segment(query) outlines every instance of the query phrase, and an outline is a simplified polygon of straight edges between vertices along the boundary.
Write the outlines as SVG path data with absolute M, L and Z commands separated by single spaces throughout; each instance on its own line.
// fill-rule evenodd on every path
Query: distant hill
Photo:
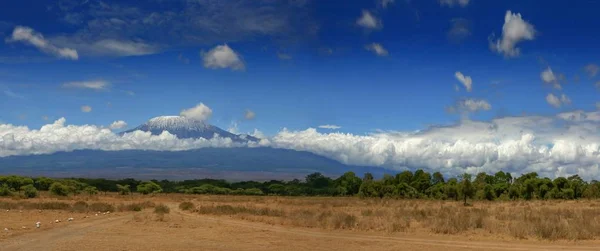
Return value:
M 70 152 L 60 152 L 52 154 L 23 156 L 13 156 L 0 158 L 0 174 L 14 174 L 36 176 L 44 175 L 54 177 L 93 177 L 116 178 L 179 179 L 206 178 L 219 178 L 231 180 L 258 180 L 302 178 L 309 173 L 318 172 L 331 176 L 336 176 L 348 171 L 355 171 L 360 177 L 366 172 L 370 172 L 377 176 L 382 176 L 383 168 L 363 167 L 345 165 L 337 161 L 308 152 L 263 147 L 259 148 L 243 148 L 207 148 L 185 151 L 154 151 L 132 150 L 115 151 L 81 150 Z

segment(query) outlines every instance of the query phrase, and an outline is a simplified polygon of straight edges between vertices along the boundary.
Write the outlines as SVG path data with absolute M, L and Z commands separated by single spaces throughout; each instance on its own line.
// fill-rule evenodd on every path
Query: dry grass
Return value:
M 311 197 L 232 196 L 186 195 L 182 194 L 147 196 L 109 194 L 105 196 L 94 196 L 60 199 L 43 195 L 39 198 L 25 200 L 17 199 L 0 199 L 0 210 L 50 210 L 85 214 L 100 211 L 110 211 L 123 212 L 153 209 L 158 213 L 154 214 L 148 211 L 145 217 L 156 217 L 160 222 L 178 215 L 168 216 L 163 207 L 177 209 L 218 217 L 223 216 L 249 221 L 286 226 L 362 232 L 374 232 L 391 234 L 400 233 L 408 233 L 422 235 L 454 235 L 501 239 L 532 239 L 553 241 L 566 240 L 600 240 L 600 201 L 537 201 L 475 202 L 473 206 L 466 207 L 460 202 L 448 201 L 375 199 Z
M 447 235 L 461 235 L 468 234 L 525 239 L 556 240 L 585 240 L 600 239 L 600 209 L 592 202 L 575 201 L 491 202 L 475 202 L 474 206 L 466 207 L 458 202 L 448 201 L 359 199 L 355 198 L 302 198 L 268 197 L 202 196 L 196 212 L 201 214 L 226 215 L 241 219 L 279 225 L 329 229 L 345 229 L 353 231 L 382 232 L 426 232 Z

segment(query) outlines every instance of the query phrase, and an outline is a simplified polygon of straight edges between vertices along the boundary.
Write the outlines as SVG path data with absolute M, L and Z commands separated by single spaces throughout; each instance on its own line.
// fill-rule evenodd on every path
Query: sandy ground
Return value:
M 10 221 L 13 226 L 30 224 L 26 229 L 13 229 L 3 232 L 0 236 L 0 250 L 172 250 L 342 250 L 443 250 L 447 251 L 458 250 L 600 250 L 600 242 L 559 242 L 555 243 L 534 241 L 470 241 L 467 237 L 424 235 L 393 235 L 361 233 L 342 231 L 331 231 L 270 225 L 244 221 L 227 217 L 206 216 L 179 210 L 176 204 L 171 204 L 171 213 L 165 216 L 161 222 L 151 210 L 133 213 L 115 213 L 84 218 L 84 214 L 70 215 L 65 212 L 3 212 L 0 216 L 0 222 L 6 223 Z M 52 223 L 54 218 L 75 217 L 73 222 Z M 41 228 L 36 229 L 34 225 L 37 220 L 45 222 Z

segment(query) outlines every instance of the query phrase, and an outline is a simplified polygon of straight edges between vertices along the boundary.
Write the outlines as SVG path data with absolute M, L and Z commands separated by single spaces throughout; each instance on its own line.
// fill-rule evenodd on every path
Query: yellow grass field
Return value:
M 25 200 L 0 199 L 0 250 L 332 250 L 589 250 L 600 250 L 600 201 L 554 201 L 474 202 L 474 206 L 466 207 L 459 202 L 449 201 L 401 200 L 345 198 L 303 197 L 202 196 L 184 195 L 120 196 L 115 194 L 56 198 L 43 194 L 41 198 Z M 41 228 L 34 226 L 37 221 L 41 222 Z

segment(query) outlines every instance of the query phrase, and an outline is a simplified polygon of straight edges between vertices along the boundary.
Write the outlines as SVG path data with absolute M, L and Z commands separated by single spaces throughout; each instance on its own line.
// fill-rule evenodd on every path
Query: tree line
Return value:
M 467 174 L 447 179 L 439 172 L 430 173 L 423 170 L 404 171 L 394 175 L 385 174 L 382 179 L 376 179 L 368 172 L 362 178 L 350 171 L 334 179 L 317 172 L 307 175 L 304 180 L 295 179 L 290 181 L 273 180 L 264 182 L 252 181 L 230 182 L 218 179 L 199 179 L 178 181 L 160 180 L 143 181 L 129 178 L 117 180 L 84 178 L 75 178 L 55 179 L 44 177 L 0 176 L 0 196 L 36 197 L 39 191 L 49 191 L 52 195 L 63 196 L 84 194 L 93 195 L 100 193 L 117 192 L 122 195 L 133 193 L 147 194 L 166 193 L 243 195 L 317 196 L 349 196 L 412 199 L 462 200 L 466 203 L 467 199 L 482 200 L 504 200 L 561 199 L 600 198 L 600 182 L 593 180 L 589 182 L 585 181 L 577 175 L 552 179 L 538 176 L 535 172 L 524 174 L 518 177 L 512 177 L 510 173 L 500 171 L 494 174 L 480 173 L 474 176 Z

